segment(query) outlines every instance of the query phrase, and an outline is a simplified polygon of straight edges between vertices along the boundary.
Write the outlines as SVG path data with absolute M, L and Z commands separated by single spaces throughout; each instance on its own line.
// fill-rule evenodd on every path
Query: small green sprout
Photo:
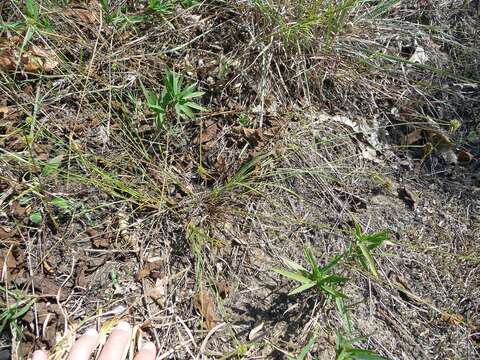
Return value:
M 370 270 L 375 277 L 379 276 L 376 268 L 375 263 L 372 257 L 371 251 L 378 247 L 382 245 L 384 241 L 388 240 L 389 236 L 387 231 L 382 232 L 367 234 L 363 233 L 360 225 L 356 224 L 355 227 L 355 238 L 354 247 L 350 249 L 350 252 L 354 251 L 356 253 L 354 255 L 365 268 Z
M 161 16 L 165 16 L 170 14 L 174 11 L 175 7 L 175 5 L 174 1 L 170 0 L 148 0 L 148 9 L 157 14 Z

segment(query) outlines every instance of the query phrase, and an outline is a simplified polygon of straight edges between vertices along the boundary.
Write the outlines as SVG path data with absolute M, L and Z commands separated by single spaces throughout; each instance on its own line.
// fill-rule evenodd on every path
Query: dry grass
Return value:
M 298 355 L 312 337 L 316 339 L 307 358 L 335 358 L 335 332 L 344 325 L 333 304 L 311 292 L 294 298 L 285 296 L 292 287 L 272 271 L 286 257 L 300 262 L 304 247 L 311 247 L 322 263 L 348 248 L 355 222 L 372 231 L 390 230 L 391 242 L 377 252 L 378 279 L 354 262 L 346 261 L 341 271 L 351 279 L 344 290 L 356 334 L 366 338 L 357 345 L 392 359 L 446 358 L 459 359 L 479 357 L 478 280 L 479 194 L 474 173 L 478 171 L 478 141 L 471 136 L 479 133 L 478 5 L 473 1 L 255 1 L 170 2 L 174 5 L 159 14 L 136 2 L 80 3 L 41 2 L 36 16 L 14 0 L 0 3 L 0 159 L 0 228 L 4 309 L 10 309 L 17 299 L 36 299 L 28 313 L 10 322 L 1 336 L 2 351 L 20 359 L 35 347 L 51 347 L 54 358 L 61 359 L 74 335 L 85 326 L 107 322 L 103 330 L 123 317 L 137 325 L 131 349 L 145 336 L 156 341 L 161 358 L 281 358 Z M 187 83 L 198 83 L 205 111 L 193 120 L 177 119 L 174 110 L 168 112 L 165 129 L 156 130 L 139 82 L 160 94 L 167 67 L 186 76 Z M 449 165 L 446 154 L 457 156 L 458 165 Z M 418 129 L 416 141 L 406 141 Z M 462 163 L 460 154 L 474 158 Z

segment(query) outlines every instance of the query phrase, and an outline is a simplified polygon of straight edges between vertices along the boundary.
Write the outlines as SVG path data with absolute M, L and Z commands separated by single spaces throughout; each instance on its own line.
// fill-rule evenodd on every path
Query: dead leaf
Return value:
M 10 71 L 15 70 L 16 65 L 15 58 L 15 57 L 11 49 L 0 49 L 0 69 L 6 71 Z
M 88 287 L 88 282 L 86 277 L 86 273 L 87 267 L 85 262 L 83 261 L 79 261 L 77 265 L 76 275 L 75 282 L 76 286 L 85 289 Z
M 472 162 L 474 157 L 473 156 L 472 154 L 467 151 L 463 149 L 461 149 L 457 154 L 457 158 L 460 163 L 466 165 Z
M 428 131 L 428 135 L 430 142 L 436 151 L 437 152 L 442 153 L 446 151 L 450 150 L 453 148 L 453 144 L 448 137 L 448 136 L 443 133 L 439 131 Z
M 16 229 L 14 228 L 9 227 L 5 226 L 0 226 L 0 241 L 10 239 L 16 235 Z
M 67 17 L 76 18 L 76 19 L 86 23 L 94 24 L 98 22 L 98 19 L 96 13 L 91 10 L 87 9 L 79 8 L 68 8 L 63 14 Z
M 0 118 L 6 118 L 8 114 L 10 111 L 8 107 L 6 106 L 0 106 L 0 114 L 2 114 L 2 116 Z M 0 66 L 1 68 L 1 63 Z
M 103 237 L 100 237 L 93 240 L 92 243 L 95 248 L 105 249 L 110 247 L 110 241 L 107 239 Z
M 199 292 L 195 296 L 195 303 L 196 307 L 203 319 L 203 325 L 205 329 L 209 330 L 213 329 L 219 320 L 216 314 L 216 307 L 215 303 L 213 299 L 204 288 L 201 288 Z
M 458 326 L 464 323 L 464 319 L 462 315 L 458 314 L 452 314 L 445 312 L 444 311 L 441 315 L 441 320 L 445 322 L 449 323 L 453 325 Z
M 258 341 L 265 333 L 266 332 L 262 331 L 264 327 L 264 322 L 263 322 L 259 325 L 253 328 L 250 332 L 248 336 L 249 341 Z
M 411 145 L 417 142 L 423 138 L 422 133 L 423 129 L 418 128 L 413 131 L 405 135 L 403 140 L 403 144 L 407 145 Z
M 14 201 L 11 205 L 11 214 L 15 217 L 21 219 L 23 219 L 29 212 L 29 207 L 22 207 L 19 203 L 18 201 Z
M 243 128 L 242 126 L 243 133 L 245 137 L 253 146 L 256 146 L 263 142 L 264 139 L 262 130 L 260 129 L 255 129 Z
M 17 263 L 15 258 L 12 253 L 13 252 L 6 249 L 4 249 L 0 251 L 0 273 L 3 272 L 4 267 L 6 267 L 7 271 L 9 271 L 9 272 L 17 267 Z
M 225 299 L 228 295 L 230 293 L 230 289 L 228 285 L 225 281 L 219 281 L 215 283 L 215 288 L 216 286 L 219 296 L 223 299 Z
M 150 288 L 146 293 L 146 295 L 153 299 L 155 302 L 161 306 L 165 306 L 165 301 L 167 294 L 166 289 L 166 285 L 167 279 L 163 278 L 165 279 L 159 280 L 157 280 L 156 283 L 155 287 Z
M 31 280 L 33 281 L 34 287 L 38 291 L 39 291 L 43 297 L 49 297 L 56 298 L 58 295 L 61 302 L 68 298 L 68 293 L 66 289 L 62 287 L 62 288 L 53 280 L 43 276 L 38 275 L 34 275 Z
M 13 71 L 17 69 L 17 65 L 21 69 L 27 72 L 37 73 L 40 72 L 48 72 L 57 67 L 59 63 L 55 52 L 51 50 L 45 50 L 33 44 L 27 49 L 22 52 L 16 43 L 10 43 L 7 48 L 0 49 L 0 70 Z
M 44 259 L 42 262 L 43 268 L 45 273 L 46 272 L 48 274 L 52 274 L 54 272 L 54 268 L 53 267 L 47 259 Z
M 219 129 L 217 123 L 218 122 L 210 121 L 206 121 L 204 127 L 204 128 L 200 135 L 200 143 L 206 148 L 210 148 L 214 145 L 208 143 L 214 142 L 214 141 L 218 136 Z
M 139 270 L 136 277 L 138 281 L 139 281 L 149 276 L 153 279 L 157 279 L 163 277 L 164 273 L 164 265 L 165 265 L 163 260 L 158 260 L 151 262 L 147 262 L 142 269 Z

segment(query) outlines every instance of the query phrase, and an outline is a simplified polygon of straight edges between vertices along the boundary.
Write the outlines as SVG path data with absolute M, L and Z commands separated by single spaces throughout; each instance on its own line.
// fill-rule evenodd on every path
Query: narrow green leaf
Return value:
M 311 282 L 311 280 L 305 277 L 301 274 L 299 273 L 291 272 L 281 269 L 273 269 L 273 271 L 274 271 L 281 275 L 293 280 L 306 284 Z
M 333 269 L 343 257 L 343 254 L 335 256 L 335 257 L 324 267 L 320 269 L 320 271 L 325 273 L 329 273 L 331 269 Z
M 295 289 L 291 291 L 288 295 L 294 295 L 300 293 L 309 289 L 315 286 L 316 284 L 316 282 L 312 281 L 310 283 L 306 283 Z
M 316 338 L 314 335 L 309 341 L 306 346 L 302 349 L 301 353 L 297 356 L 296 360 L 304 360 L 304 359 L 308 354 L 313 346 L 314 346 L 316 339 Z
M 307 272 L 307 270 L 302 266 L 288 259 L 281 257 L 282 261 L 290 268 L 297 271 L 303 271 Z
M 63 158 L 63 155 L 59 155 L 49 160 L 42 170 L 42 176 L 46 177 L 55 172 L 59 169 L 61 162 Z
M 69 201 L 61 197 L 55 197 L 49 202 L 53 205 L 61 209 L 66 210 L 70 209 L 71 207 L 71 205 Z
M 199 111 L 206 111 L 206 108 L 205 108 L 199 104 L 192 102 L 186 102 L 184 105 Z
M 359 360 L 389 360 L 376 354 L 370 351 L 361 349 L 352 349 L 349 351 L 352 359 Z

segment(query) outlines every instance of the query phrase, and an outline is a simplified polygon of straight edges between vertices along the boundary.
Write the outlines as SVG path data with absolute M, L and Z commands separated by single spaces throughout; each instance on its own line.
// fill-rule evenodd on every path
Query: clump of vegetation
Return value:
M 336 360 L 389 360 L 370 351 L 354 347 L 354 343 L 363 339 L 356 339 L 348 340 L 342 336 L 339 332 L 337 332 L 336 339 Z
M 104 319 L 134 316 L 144 335 L 156 340 L 165 357 L 269 358 L 281 356 L 299 360 L 307 360 L 326 352 L 329 359 L 381 359 L 368 349 L 393 357 L 449 357 L 451 347 L 473 358 L 479 354 L 475 318 L 457 299 L 477 299 L 472 275 L 478 266 L 475 240 L 480 225 L 472 212 L 477 201 L 472 174 L 477 174 L 480 136 L 478 90 L 480 70 L 475 1 L 353 0 L 236 0 L 232 1 L 162 0 L 132 1 L 0 0 L 0 259 L 0 308 L 0 353 L 11 351 L 12 356 L 39 346 L 51 348 L 67 323 L 74 330 Z M 269 274 L 294 282 L 288 301 L 265 280 L 265 268 L 274 268 L 286 248 L 303 258 L 283 259 L 285 267 Z M 379 230 L 390 226 L 391 218 L 402 232 L 397 244 L 389 244 L 387 232 L 371 232 L 357 224 L 352 232 L 344 227 L 359 218 Z M 398 332 L 398 324 L 414 320 L 418 333 L 443 332 L 442 340 Z M 420 193 L 429 185 L 416 207 L 409 205 L 407 186 Z M 50 352 L 55 359 L 63 358 L 71 339 L 66 339 Z M 201 305 L 192 313 L 192 294 L 201 289 Z M 388 244 L 402 249 L 384 257 L 380 247 Z M 440 314 L 436 321 L 425 321 L 424 307 Z M 386 341 L 376 334 L 398 335 L 397 342 Z M 129 312 L 111 312 L 119 304 L 127 304 Z M 411 347 L 395 346 L 413 339 L 419 343 Z M 427 210 L 429 218 L 408 215 Z M 445 221 L 445 214 L 460 221 Z M 411 240 L 420 232 L 423 241 Z M 416 266 L 404 260 L 411 256 Z M 370 334 L 371 324 L 379 331 Z M 462 287 L 451 281 L 461 279 Z
M 275 272 L 290 279 L 301 283 L 302 285 L 289 292 L 289 295 L 294 295 L 315 288 L 319 293 L 327 295 L 330 298 L 334 299 L 338 311 L 345 325 L 345 328 L 350 337 L 352 334 L 352 326 L 344 300 L 347 296 L 336 288 L 343 286 L 349 279 L 345 277 L 330 273 L 334 268 L 338 266 L 341 260 L 352 254 L 357 258 L 364 267 L 369 268 L 376 277 L 378 276 L 370 251 L 380 246 L 388 237 L 387 231 L 369 234 L 364 234 L 361 229 L 360 225 L 356 224 L 355 229 L 355 239 L 352 251 L 352 245 L 345 253 L 336 256 L 326 265 L 320 268 L 310 248 L 303 250 L 307 261 L 312 270 L 307 270 L 302 266 L 288 259 L 282 259 L 287 266 L 294 271 L 289 271 L 282 269 L 274 269 Z M 364 359 L 379 360 L 384 358 L 379 356 L 368 350 L 358 349 L 352 345 L 360 339 L 348 341 L 337 332 L 337 336 L 336 359 L 347 360 L 360 360 Z
M 169 111 L 173 112 L 177 118 L 190 119 L 195 119 L 195 111 L 206 111 L 204 107 L 193 100 L 202 96 L 204 92 L 196 90 L 196 84 L 192 84 L 184 87 L 183 85 L 184 77 L 172 71 L 167 69 L 165 73 L 164 82 L 164 89 L 158 96 L 154 91 L 146 89 L 141 82 L 141 86 L 149 108 L 155 115 L 155 124 L 158 129 L 165 128 L 166 117 Z
M 336 287 L 341 285 L 347 281 L 348 279 L 339 275 L 331 274 L 331 272 L 342 258 L 342 256 L 337 256 L 329 262 L 326 266 L 320 267 L 313 255 L 311 249 L 306 249 L 304 253 L 311 270 L 309 271 L 302 266 L 288 259 L 283 259 L 283 260 L 287 266 L 296 271 L 292 272 L 281 269 L 274 269 L 274 271 L 290 279 L 300 282 L 302 285 L 290 292 L 289 295 L 292 295 L 300 293 L 314 287 L 320 292 L 335 298 L 340 297 L 345 297 L 345 295 L 335 289 Z
M 369 234 L 364 234 L 359 224 L 356 224 L 355 229 L 355 238 L 354 245 L 350 248 L 349 253 L 353 255 L 363 266 L 365 269 L 369 269 L 375 277 L 379 276 L 372 256 L 371 251 L 382 245 L 388 238 L 388 233 L 387 231 Z

